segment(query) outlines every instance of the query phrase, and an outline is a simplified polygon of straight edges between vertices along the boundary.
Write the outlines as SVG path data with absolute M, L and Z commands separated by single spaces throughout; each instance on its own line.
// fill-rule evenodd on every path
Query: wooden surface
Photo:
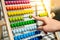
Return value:
M 4 16 L 4 17 L 6 24 L 8 32 L 8 33 L 10 40 L 14 40 L 12 32 L 10 25 L 8 18 L 7 13 L 5 6 L 4 0 L 1 0 L 3 10 Z

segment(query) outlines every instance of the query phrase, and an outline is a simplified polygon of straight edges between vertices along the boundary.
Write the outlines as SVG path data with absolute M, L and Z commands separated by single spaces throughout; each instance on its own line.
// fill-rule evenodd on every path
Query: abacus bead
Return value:
M 11 28 L 13 28 L 15 26 L 12 24 L 10 24 Z
M 22 23 L 20 21 L 19 25 L 22 26 Z
M 16 37 L 15 35 L 14 40 L 18 40 L 17 35 Z
M 16 22 L 18 20 L 17 16 L 16 18 Z
M 27 29 L 28 32 L 30 30 L 28 26 Z
M 14 21 L 17 19 L 13 18 L 13 22 Z
M 23 33 L 24 31 L 23 27 L 22 29 L 21 29 Z
M 24 31 L 27 31 L 25 27 Z
M 17 36 L 18 40 L 20 40 L 21 36 L 20 38 L 20 35 Z
M 36 34 L 39 34 L 41 32 L 39 31 L 35 31 Z
M 18 29 L 16 29 L 16 33 L 19 33 Z
M 23 35 L 20 35 L 21 39 L 23 38 Z
M 30 16 L 29 14 L 29 18 L 32 18 L 31 14 Z
M 10 17 L 9 19 L 10 23 L 12 19 Z
M 14 4 L 16 4 L 16 1 L 13 1 Z
M 25 39 L 26 37 L 25 33 L 24 35 L 23 35 Z
M 21 29 L 19 29 L 19 33 L 21 33 Z
M 15 30 L 12 31 L 14 35 L 16 32 Z

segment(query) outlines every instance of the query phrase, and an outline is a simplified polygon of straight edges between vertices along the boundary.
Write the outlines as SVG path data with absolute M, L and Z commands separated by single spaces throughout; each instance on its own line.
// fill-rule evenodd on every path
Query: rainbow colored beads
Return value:
M 9 11 L 7 12 L 8 16 L 13 16 L 18 15 L 27 14 L 31 14 L 35 11 L 31 10 L 20 10 L 16 11 Z
M 34 20 L 29 20 L 27 21 L 19 22 L 11 23 L 10 25 L 12 28 L 22 26 L 32 24 L 37 22 Z
M 16 17 L 10 17 L 9 20 L 11 22 L 17 21 L 24 20 L 23 16 L 18 16 Z
M 40 13 L 39 16 L 41 17 L 48 16 L 48 13 L 46 12 L 42 12 L 44 13 Z
M 25 9 L 33 7 L 30 5 L 22 5 L 20 6 L 6 6 L 6 9 L 9 10 L 14 10 Z
M 7 5 L 16 4 L 29 4 L 31 2 L 29 1 L 5 1 L 6 6 Z

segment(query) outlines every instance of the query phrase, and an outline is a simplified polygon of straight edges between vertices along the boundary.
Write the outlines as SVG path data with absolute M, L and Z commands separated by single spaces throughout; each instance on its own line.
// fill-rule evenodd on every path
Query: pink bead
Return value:
M 21 4 L 21 1 L 18 1 L 19 4 Z
M 5 2 L 6 6 L 8 3 L 6 0 Z
M 11 4 L 10 0 L 9 2 L 8 0 L 8 4 Z
M 13 1 L 11 1 L 11 4 L 13 4 Z
M 16 1 L 17 4 L 20 4 L 18 3 L 20 2 Z

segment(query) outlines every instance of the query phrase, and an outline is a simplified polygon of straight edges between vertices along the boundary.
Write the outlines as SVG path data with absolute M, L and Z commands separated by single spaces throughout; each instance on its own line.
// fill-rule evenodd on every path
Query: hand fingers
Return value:
M 43 30 L 43 27 L 41 26 L 37 28 L 39 29 L 37 30 Z
M 45 17 L 44 17 L 32 16 L 34 19 L 38 20 L 45 21 Z

